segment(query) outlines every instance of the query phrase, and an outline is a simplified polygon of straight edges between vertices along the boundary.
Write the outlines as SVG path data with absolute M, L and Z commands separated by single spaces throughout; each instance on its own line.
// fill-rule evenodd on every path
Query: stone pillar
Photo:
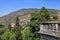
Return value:
M 58 24 L 55 24 L 56 28 L 56 31 L 58 31 Z
M 49 30 L 51 30 L 51 28 L 52 24 L 49 24 Z
M 43 29 L 43 25 L 41 23 L 40 27 L 40 31 L 44 30 Z
M 49 31 L 50 29 L 50 23 L 49 25 Z
M 45 30 L 49 30 L 49 25 L 45 25 Z
M 54 24 L 52 24 L 52 30 L 54 30 Z

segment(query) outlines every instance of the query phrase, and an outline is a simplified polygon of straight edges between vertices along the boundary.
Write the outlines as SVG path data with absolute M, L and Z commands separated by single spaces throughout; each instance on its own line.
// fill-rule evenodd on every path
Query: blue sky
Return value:
M 53 9 L 57 9 L 60 10 L 60 0 L 0 0 L 0 17 L 6 15 L 11 12 L 14 11 L 25 8 L 41 8 L 42 6 L 46 6 L 44 7 L 51 9 L 49 8 Z

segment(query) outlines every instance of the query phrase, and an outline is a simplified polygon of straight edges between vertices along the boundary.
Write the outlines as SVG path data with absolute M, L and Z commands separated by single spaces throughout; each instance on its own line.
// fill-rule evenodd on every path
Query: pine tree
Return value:
M 22 40 L 21 35 L 21 31 L 22 27 L 19 23 L 19 17 L 20 16 L 16 17 L 16 21 L 14 29 L 14 33 L 16 34 L 16 40 Z
M 44 7 L 42 7 L 40 11 L 40 17 L 41 19 L 45 19 L 46 21 L 50 20 L 50 18 L 48 10 Z
M 32 33 L 36 35 L 33 35 L 33 38 L 36 38 L 37 37 L 38 39 L 39 40 L 39 35 L 37 36 L 37 34 L 34 33 L 38 32 L 40 28 L 39 29 L 40 25 L 39 27 L 40 24 L 39 24 L 41 21 L 41 19 L 46 19 L 46 21 L 50 19 L 50 17 L 48 12 L 46 8 L 44 7 L 43 6 L 39 12 L 37 12 L 37 11 L 31 14 L 30 26 Z
M 37 11 L 31 14 L 30 27 L 31 28 L 31 32 L 32 32 L 32 40 L 37 40 L 37 39 L 35 39 L 36 37 L 39 38 L 39 36 L 35 36 L 37 32 L 39 31 L 39 23 L 40 22 L 39 19 L 41 19 L 39 18 L 40 15 L 39 14 Z M 38 40 L 39 40 L 39 39 Z
M 9 22 L 8 28 L 11 32 L 12 28 L 11 30 L 11 24 Z
M 31 16 L 30 25 L 32 33 L 34 33 L 38 31 L 39 31 L 39 21 L 40 23 L 39 18 L 39 13 L 37 12 L 35 12 L 31 14 Z

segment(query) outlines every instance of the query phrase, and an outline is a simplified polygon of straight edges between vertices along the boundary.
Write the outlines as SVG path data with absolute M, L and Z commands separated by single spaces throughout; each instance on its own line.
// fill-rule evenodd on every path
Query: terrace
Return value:
M 49 35 L 52 36 L 59 37 L 60 39 L 60 23 L 56 22 L 41 22 L 40 25 L 40 31 L 37 33 Z

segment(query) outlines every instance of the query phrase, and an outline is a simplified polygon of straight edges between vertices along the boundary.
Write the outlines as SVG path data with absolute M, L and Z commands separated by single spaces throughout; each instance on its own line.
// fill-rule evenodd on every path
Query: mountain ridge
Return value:
M 14 19 L 18 16 L 21 16 L 22 14 L 22 16 L 30 14 L 36 11 L 40 11 L 40 9 L 36 8 L 31 8 L 27 9 L 23 9 L 12 12 L 4 16 L 0 17 L 0 22 L 1 20 L 7 22 L 8 22 L 12 19 Z M 50 9 L 47 10 L 52 14 L 53 13 L 60 12 L 60 10 Z

